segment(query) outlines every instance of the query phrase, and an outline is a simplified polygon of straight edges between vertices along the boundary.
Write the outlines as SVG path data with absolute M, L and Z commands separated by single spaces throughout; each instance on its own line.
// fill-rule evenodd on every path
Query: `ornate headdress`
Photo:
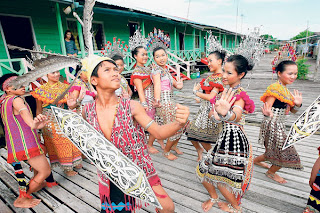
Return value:
M 121 39 L 116 39 L 116 37 L 113 38 L 113 42 L 112 44 L 109 40 L 105 46 L 104 51 L 101 51 L 101 53 L 103 56 L 107 56 L 107 57 L 111 58 L 116 55 L 123 57 L 126 55 L 123 53 L 128 51 L 128 45 L 124 45 L 125 42 L 120 40 Z
M 242 40 L 243 39 L 238 48 L 236 49 L 235 54 L 238 54 L 243 56 L 247 59 L 250 66 L 254 67 L 254 66 L 260 59 L 264 52 L 265 46 L 265 45 L 262 38 L 260 38 L 259 33 L 258 31 L 254 31 L 244 38 L 243 36 Z
M 212 35 L 212 31 L 208 31 L 209 37 L 208 35 L 207 44 L 207 49 L 208 53 L 212 52 L 217 51 L 221 52 L 223 49 L 223 48 L 220 42 L 218 41 L 216 36 Z
M 151 52 L 156 48 L 159 47 L 166 49 L 170 47 L 170 39 L 169 35 L 165 35 L 163 31 L 159 29 L 154 28 L 154 30 L 148 34 L 147 41 L 147 49 L 148 47 Z
M 295 61 L 297 60 L 297 56 L 296 56 L 294 47 L 287 43 L 287 44 L 281 47 L 278 52 L 276 56 L 274 56 L 274 58 L 271 63 L 272 65 L 273 72 L 274 72 L 277 65 L 281 62 L 285 60 Z
M 146 50 L 147 48 L 147 39 L 143 37 L 143 34 L 142 36 L 140 28 L 135 31 L 134 35 L 129 38 L 129 47 L 130 51 L 133 51 L 136 47 L 141 46 L 145 48 Z

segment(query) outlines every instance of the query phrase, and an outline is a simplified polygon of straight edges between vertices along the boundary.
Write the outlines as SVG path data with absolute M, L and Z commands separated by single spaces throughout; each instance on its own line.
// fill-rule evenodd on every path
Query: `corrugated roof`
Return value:
M 106 0 L 95 0 L 97 1 L 97 3 L 95 7 L 99 7 L 103 8 L 106 6 L 110 6 L 113 8 L 117 7 L 117 9 L 140 13 L 152 16 L 155 16 L 174 21 L 188 24 L 193 27 L 196 28 L 203 30 L 214 30 L 228 34 L 230 34 L 235 35 L 236 33 L 231 31 L 214 26 L 201 23 L 190 20 L 185 18 L 174 16 L 168 15 L 163 13 L 150 10 L 149 9 L 136 7 L 132 1 L 128 2 L 129 1 L 122 1 L 118 3 L 114 3 L 114 2 L 111 3 Z M 51 0 L 54 1 L 61 2 L 70 3 L 71 0 Z M 79 0 L 76 2 L 84 2 L 84 0 Z M 241 35 L 242 34 L 237 33 L 239 35 Z

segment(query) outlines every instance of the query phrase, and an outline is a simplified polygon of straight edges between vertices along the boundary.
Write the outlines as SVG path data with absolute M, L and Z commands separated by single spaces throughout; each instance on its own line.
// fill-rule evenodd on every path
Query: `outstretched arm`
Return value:
M 146 128 L 151 121 L 152 123 L 147 129 L 148 132 L 156 138 L 159 139 L 165 139 L 173 135 L 180 129 L 184 126 L 188 119 L 189 113 L 189 109 L 188 107 L 177 104 L 176 116 L 176 120 L 173 122 L 165 125 L 159 126 L 156 122 L 152 122 L 152 120 L 146 113 L 141 104 L 136 101 L 131 100 L 131 106 L 132 114 L 134 118 L 142 127 Z
M 44 127 L 47 123 L 47 117 L 41 114 L 38 114 L 33 120 L 33 118 L 27 107 L 23 99 L 19 98 L 15 98 L 13 102 L 13 106 L 14 114 L 16 115 L 20 114 L 25 123 L 32 129 L 40 129 Z

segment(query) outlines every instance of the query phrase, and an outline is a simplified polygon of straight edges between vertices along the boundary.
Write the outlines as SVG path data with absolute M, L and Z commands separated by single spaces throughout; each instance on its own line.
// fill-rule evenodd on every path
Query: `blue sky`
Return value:
M 190 0 L 189 15 L 188 10 L 189 0 L 99 0 L 126 6 L 130 6 L 143 9 L 144 8 L 157 12 L 187 18 L 198 22 L 215 26 L 234 31 L 236 30 L 236 12 L 237 5 L 239 5 L 238 22 L 237 32 L 246 33 L 255 27 L 261 27 L 261 33 L 264 34 L 268 33 L 279 39 L 289 39 L 307 28 L 307 23 L 309 20 L 309 30 L 317 32 L 320 32 L 320 0 Z

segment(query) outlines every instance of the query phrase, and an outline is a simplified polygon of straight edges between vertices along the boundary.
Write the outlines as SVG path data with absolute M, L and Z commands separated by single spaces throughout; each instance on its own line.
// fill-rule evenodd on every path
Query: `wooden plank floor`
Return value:
M 30 209 L 20 209 L 16 208 L 12 205 L 18 194 L 18 185 L 15 179 L 12 166 L 6 163 L 6 149 L 0 149 L 0 212 L 56 212 L 60 213 L 77 212 L 99 212 L 100 208 L 96 171 L 95 167 L 86 160 L 83 163 L 84 168 L 79 170 L 79 175 L 72 177 L 66 177 L 62 171 L 58 168 L 53 169 L 54 178 L 59 182 L 59 186 L 51 188 L 46 188 L 34 194 L 35 197 L 42 199 L 42 202 L 34 208 Z M 258 167 L 254 167 L 253 179 L 249 190 L 241 201 L 245 212 L 258 212 L 265 213 L 288 212 L 293 213 L 298 212 L 302 212 L 306 204 L 310 189 L 308 182 L 310 174 L 313 164 L 318 156 L 317 146 L 320 146 L 320 135 L 314 135 L 309 139 L 298 144 L 296 146 L 302 162 L 305 168 L 303 171 L 285 170 L 285 168 L 278 173 L 289 181 L 287 184 L 281 185 L 271 180 L 264 175 L 265 169 Z M 203 212 L 201 208 L 201 203 L 208 199 L 208 194 L 200 182 L 196 179 L 195 172 L 197 154 L 194 148 L 184 135 L 179 146 L 184 153 L 177 160 L 172 162 L 167 160 L 159 154 L 151 155 L 164 187 L 170 196 L 174 201 L 176 208 L 176 212 L 181 213 Z M 254 99 L 257 106 L 260 104 L 259 97 L 271 82 L 271 76 L 269 64 L 270 56 L 267 56 L 255 70 L 251 78 L 248 93 Z M 262 154 L 264 149 L 261 145 L 257 144 L 259 129 L 259 123 L 262 117 L 259 107 L 257 107 L 256 114 L 246 117 L 250 122 L 244 127 L 247 135 L 250 141 L 253 145 L 254 156 Z M 320 88 L 319 83 L 315 83 L 311 81 L 298 81 L 291 88 L 300 88 L 304 94 L 304 102 L 303 107 L 306 108 L 319 94 Z M 199 105 L 190 99 L 194 82 L 200 79 L 197 79 L 185 82 L 185 86 L 183 90 L 176 93 L 176 101 L 189 106 L 192 114 L 190 118 L 197 112 Z M 23 164 L 24 170 L 28 178 L 32 178 L 32 174 L 28 169 L 27 165 Z M 154 208 L 149 206 L 137 212 L 154 212 Z M 209 212 L 222 212 L 216 206 Z M 291 123 L 298 115 L 291 117 L 287 123 Z M 248 79 L 242 84 L 246 86 L 250 78 L 250 74 L 247 75 Z M 158 143 L 154 145 L 160 150 Z M 206 77 L 206 73 L 201 77 Z

